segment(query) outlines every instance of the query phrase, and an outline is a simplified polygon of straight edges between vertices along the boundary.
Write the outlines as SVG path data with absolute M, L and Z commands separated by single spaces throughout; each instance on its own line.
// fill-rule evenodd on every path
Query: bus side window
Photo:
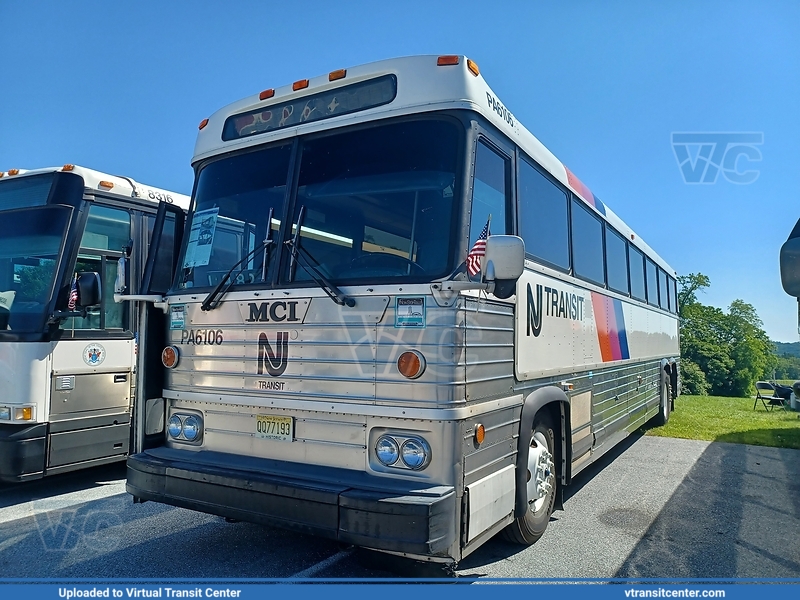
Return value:
M 525 252 L 540 261 L 551 264 L 565 271 L 570 268 L 568 205 L 568 195 L 540 172 L 523 159 L 519 164 L 519 232 L 525 243 Z
M 67 330 L 128 329 L 126 303 L 115 303 L 113 299 L 117 260 L 122 256 L 122 248 L 128 244 L 131 237 L 131 214 L 126 210 L 93 204 L 90 208 L 86 226 L 81 241 L 74 272 L 96 272 L 101 276 L 102 295 L 100 307 L 90 307 L 86 318 L 76 317 L 63 320 L 60 325 L 61 329 Z
M 629 293 L 628 263 L 626 249 L 627 245 L 625 239 L 614 230 L 610 226 L 606 225 L 606 263 L 608 287 L 613 290 L 626 295 Z
M 663 270 L 659 268 L 658 270 L 659 298 L 659 306 L 665 310 L 669 310 L 669 306 L 667 290 L 667 275 Z
M 658 297 L 657 268 L 654 262 L 647 257 L 646 265 L 647 302 L 652 305 L 658 306 Z
M 603 229 L 602 222 L 579 200 L 573 197 L 572 208 L 572 243 L 573 267 L 575 275 L 601 286 L 605 285 L 604 262 Z
M 506 207 L 507 203 L 509 186 L 510 163 L 509 159 L 497 153 L 482 141 L 478 142 L 474 180 L 469 243 L 471 247 L 477 240 L 491 214 L 490 234 L 504 234 L 511 233 L 508 228 Z
M 643 254 L 632 245 L 629 245 L 629 267 L 631 291 L 632 297 L 642 301 L 646 300 L 644 268 L 644 259 Z

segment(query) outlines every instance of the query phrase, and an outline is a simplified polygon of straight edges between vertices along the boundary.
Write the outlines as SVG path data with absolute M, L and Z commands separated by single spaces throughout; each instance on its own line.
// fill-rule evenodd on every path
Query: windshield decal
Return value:
M 209 264 L 216 227 L 219 207 L 209 209 L 197 212 L 194 214 L 184 261 L 183 268 L 188 268 L 198 266 L 205 266 Z

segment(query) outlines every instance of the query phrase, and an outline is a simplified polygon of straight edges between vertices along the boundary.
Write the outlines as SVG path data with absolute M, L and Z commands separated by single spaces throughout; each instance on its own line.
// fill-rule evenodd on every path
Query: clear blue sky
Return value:
M 191 192 L 192 172 L 189 164 L 199 121 L 224 105 L 262 90 L 349 66 L 402 55 L 457 53 L 471 57 L 507 108 L 680 273 L 703 272 L 712 282 L 702 301 L 725 309 L 737 297 L 755 306 L 773 340 L 798 341 L 796 303 L 780 288 L 778 250 L 799 216 L 798 175 L 800 160 L 800 2 L 667 2 L 519 1 L 392 2 L 252 1 L 21 2 L 0 0 L 0 170 L 54 166 L 71 162 L 185 193 Z M 752 185 L 735 185 L 720 175 L 713 185 L 686 185 L 671 146 L 671 132 L 762 132 L 761 162 L 739 162 L 740 170 L 757 169 L 760 175 Z

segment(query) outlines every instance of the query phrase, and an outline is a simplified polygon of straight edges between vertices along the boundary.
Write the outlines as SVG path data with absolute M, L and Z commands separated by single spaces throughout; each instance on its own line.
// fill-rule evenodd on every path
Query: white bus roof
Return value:
M 201 124 L 195 148 L 192 164 L 217 154 L 309 133 L 362 122 L 397 116 L 449 109 L 469 109 L 482 115 L 539 164 L 604 218 L 634 245 L 643 251 L 674 278 L 676 272 L 619 218 L 611 211 L 532 134 L 528 131 L 500 101 L 482 77 L 476 64 L 464 56 L 437 57 L 433 54 L 385 60 L 349 68 L 261 92 L 233 103 L 219 110 Z M 379 77 L 393 74 L 397 79 L 396 97 L 390 102 L 376 107 L 313 121 L 297 123 L 287 127 L 223 141 L 223 129 L 229 117 L 256 110 L 265 110 L 273 106 Z M 439 58 L 447 58 L 451 64 L 439 66 Z
M 31 170 L 15 169 L 0 174 L 0 185 L 5 181 L 35 175 L 57 172 L 70 172 L 81 176 L 84 181 L 84 186 L 89 189 L 110 193 L 121 196 L 140 199 L 145 201 L 157 203 L 162 199 L 171 198 L 171 202 L 184 209 L 188 209 L 190 202 L 190 196 L 139 183 L 127 177 L 112 175 L 76 165 L 65 165 L 61 167 L 50 167 Z

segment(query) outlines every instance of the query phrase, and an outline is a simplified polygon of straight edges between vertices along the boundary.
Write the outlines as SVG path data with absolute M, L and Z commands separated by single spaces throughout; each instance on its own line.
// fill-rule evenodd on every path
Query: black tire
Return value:
M 545 473 L 546 481 L 550 484 L 549 489 L 544 497 L 530 504 L 524 516 L 516 519 L 503 530 L 503 535 L 505 539 L 511 542 L 523 545 L 532 545 L 541 538 L 545 531 L 554 508 L 558 481 L 556 474 L 557 455 L 556 436 L 550 416 L 546 413 L 536 416 L 531 434 L 531 450 L 544 444 L 551 458 L 550 469 Z
M 661 383 L 661 394 L 658 414 L 653 419 L 653 423 L 657 426 L 663 426 L 669 421 L 670 413 L 671 415 L 672 402 L 670 394 L 670 390 L 668 382 L 666 380 Z

